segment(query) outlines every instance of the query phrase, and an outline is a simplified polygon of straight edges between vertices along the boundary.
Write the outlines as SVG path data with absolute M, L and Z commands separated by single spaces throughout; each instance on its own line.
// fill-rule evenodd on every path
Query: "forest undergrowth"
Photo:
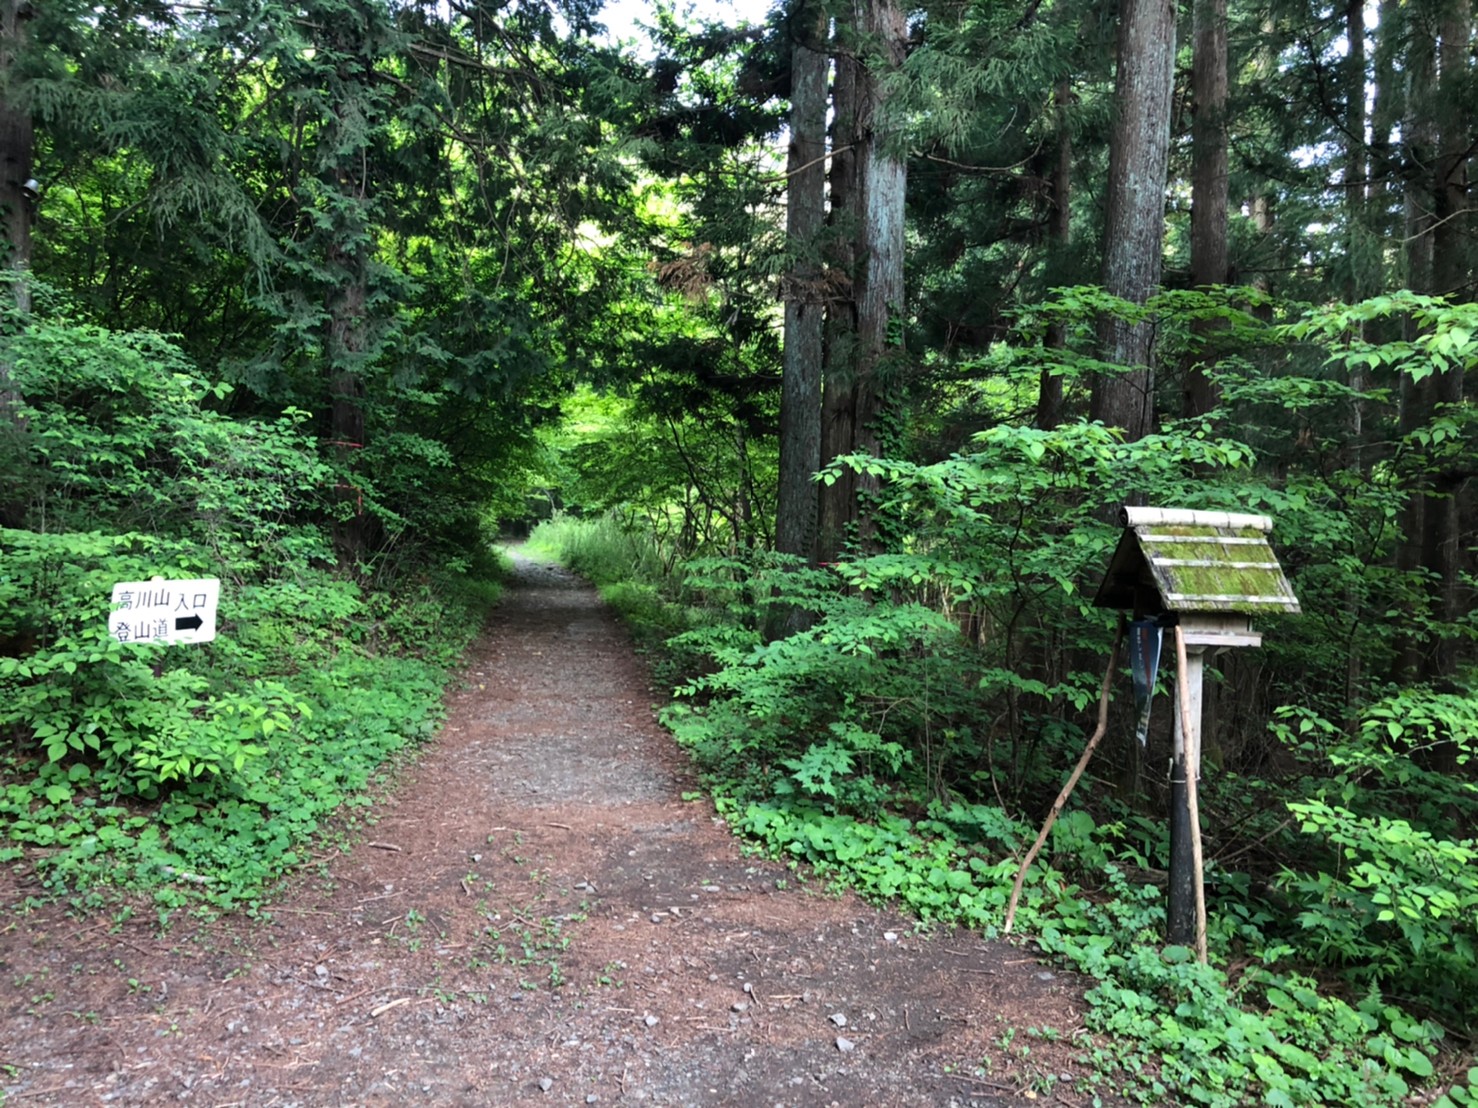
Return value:
M 650 533 L 628 517 L 555 518 L 536 529 L 531 542 L 597 582 L 630 623 L 674 697 L 664 720 L 695 760 L 729 824 L 754 846 L 872 898 L 904 905 L 926 925 L 957 924 L 999 937 L 1016 867 L 1087 736 L 1112 635 L 1111 616 L 1092 607 L 1080 584 L 1105 563 L 1117 536 L 1094 493 L 1115 471 L 1134 469 L 1176 496 L 1178 475 L 1220 471 L 1228 507 L 1248 504 L 1250 449 L 1238 443 L 1170 436 L 1127 445 L 1101 427 L 1080 425 L 1049 432 L 1003 427 L 979 437 L 972 451 L 930 467 L 857 457 L 885 479 L 877 517 L 909 536 L 892 550 L 817 568 L 756 550 L 694 560 L 670 575 Z M 1211 696 L 1225 704 L 1253 684 L 1286 694 L 1301 680 L 1302 702 L 1261 703 L 1255 731 L 1227 715 L 1210 729 L 1202 803 L 1207 832 L 1210 962 L 1165 941 L 1168 833 L 1162 784 L 1147 777 L 1138 795 L 1124 786 L 1122 757 L 1107 743 L 1028 876 L 1016 928 L 1034 948 L 1092 977 L 1086 1051 L 1108 1088 L 1146 1103 L 1307 1105 L 1471 1104 L 1478 1095 L 1474 1048 L 1478 890 L 1473 841 L 1460 815 L 1472 803 L 1468 781 L 1423 768 L 1439 743 L 1454 743 L 1464 765 L 1478 735 L 1472 698 L 1423 688 L 1385 689 L 1345 721 L 1321 692 L 1323 627 L 1315 620 L 1267 619 L 1265 661 L 1220 663 Z M 1333 514 L 1313 486 L 1251 489 L 1258 504 L 1275 508 L 1288 544 L 1305 548 L 1343 541 L 1327 529 Z M 1133 734 L 1127 671 L 1114 684 L 1113 728 Z M 1162 687 L 1147 767 L 1168 748 L 1169 700 Z M 1329 601 L 1313 568 L 1298 581 L 1307 611 Z M 778 638 L 765 630 L 799 609 L 806 629 Z
M 1133 744 L 1127 677 L 1117 674 L 1107 738 L 1027 882 L 1019 925 L 1040 949 L 1096 976 L 1088 1019 L 1105 1080 L 1146 1102 L 1460 1106 L 1478 1101 L 1478 762 L 1477 240 L 1464 182 L 1478 110 L 1468 5 L 1218 6 L 1015 4 L 776 4 L 762 25 L 724 26 L 663 8 L 640 45 L 605 37 L 599 4 L 254 3 L 11 4 L 0 29 L 5 174 L 0 186 L 0 858 L 26 893 L 116 913 L 255 910 L 275 879 L 337 845 L 324 826 L 352 826 L 378 768 L 434 731 L 445 674 L 494 594 L 493 526 L 552 516 L 537 538 L 604 586 L 677 694 L 666 715 L 732 825 L 759 847 L 934 920 L 1000 933 L 1013 871 L 1085 743 L 1117 616 L 1092 605 L 1124 505 L 1261 513 L 1303 612 L 1256 620 L 1264 644 L 1209 661 L 1201 792 L 1211 924 L 1209 965 L 1164 940 L 1170 704 L 1165 677 L 1144 750 Z M 221 580 L 218 638 L 169 648 L 109 637 L 110 588 L 155 577 Z
M 274 420 L 226 415 L 229 388 L 205 381 L 172 343 L 160 337 L 53 320 L 31 324 L 5 342 L 13 379 L 24 391 L 25 472 L 4 475 L 30 491 L 23 527 L 0 529 L 0 826 L 0 861 L 18 867 L 37 898 L 67 897 L 79 911 L 156 912 L 162 926 L 178 911 L 256 910 L 273 882 L 334 842 L 316 836 L 335 812 L 340 830 L 351 830 L 376 775 L 401 752 L 432 736 L 439 722 L 445 677 L 497 594 L 495 556 L 448 558 L 431 571 L 424 550 L 388 548 L 372 565 L 341 567 L 331 536 L 357 509 L 338 492 L 342 482 L 311 436 L 307 414 L 290 410 Z M 202 644 L 121 643 L 108 634 L 112 585 L 154 579 L 221 579 L 218 636 Z

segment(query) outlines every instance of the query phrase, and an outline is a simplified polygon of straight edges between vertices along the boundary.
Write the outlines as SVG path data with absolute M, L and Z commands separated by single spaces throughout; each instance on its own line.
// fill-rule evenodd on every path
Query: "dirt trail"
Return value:
M 405 1104 L 920 1105 L 1090 1102 L 1073 1088 L 1082 987 L 1011 948 L 959 932 L 917 936 L 906 920 L 803 882 L 779 866 L 745 856 L 706 802 L 687 801 L 683 757 L 653 719 L 650 685 L 623 632 L 590 589 L 562 571 L 521 560 L 504 601 L 471 652 L 443 734 L 404 775 L 352 851 L 331 853 L 273 900 L 271 920 L 181 924 L 161 938 L 143 921 L 111 933 L 105 921 L 72 921 L 53 908 L 0 920 L 0 1103 L 11 1105 L 401 1105 Z M 7 875 L 0 891 L 11 904 L 27 893 L 25 876 Z

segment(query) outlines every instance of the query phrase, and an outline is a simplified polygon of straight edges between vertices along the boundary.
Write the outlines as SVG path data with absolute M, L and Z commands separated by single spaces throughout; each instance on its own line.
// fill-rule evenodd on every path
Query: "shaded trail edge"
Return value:
M 79 924 L 54 905 L 8 919 L 0 932 L 0 1089 L 19 1104 L 382 1105 L 402 1104 L 995 1105 L 1026 1099 L 1080 1105 L 1082 982 L 1042 966 L 1019 949 L 958 930 L 916 935 L 911 920 L 800 880 L 782 866 L 746 855 L 708 803 L 681 800 L 691 783 L 684 755 L 655 721 L 649 678 L 622 628 L 589 587 L 567 572 L 519 556 L 502 600 L 447 695 L 447 725 L 364 818 L 364 836 L 345 852 L 332 849 L 274 895 L 269 922 L 232 917 L 205 925 L 182 921 L 162 937 L 142 918 L 114 930 L 96 920 Z M 5 877 L 6 900 L 24 897 L 21 878 Z

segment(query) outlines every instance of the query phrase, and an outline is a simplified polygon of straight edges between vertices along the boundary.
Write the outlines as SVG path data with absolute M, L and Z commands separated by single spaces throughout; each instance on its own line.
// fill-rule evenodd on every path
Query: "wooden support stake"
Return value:
M 1101 686 L 1097 725 L 1071 775 L 1056 799 L 1035 841 L 1018 869 L 1009 901 L 1003 929 L 1003 936 L 1011 934 L 1024 880 L 1030 866 L 1048 837 L 1051 829 L 1084 772 L 1097 745 L 1106 732 L 1108 720 L 1108 708 L 1112 679 L 1117 667 L 1119 652 L 1125 633 L 1125 620 L 1120 618 L 1109 661 Z
M 1180 726 L 1184 747 L 1183 759 L 1186 773 L 1186 795 L 1191 839 L 1197 958 L 1204 964 L 1208 959 L 1203 855 L 1198 800 L 1198 781 L 1200 766 L 1200 719 L 1191 720 L 1188 673 L 1189 665 L 1183 630 L 1176 624 L 1175 633 L 1177 657 L 1178 704 L 1180 715 Z

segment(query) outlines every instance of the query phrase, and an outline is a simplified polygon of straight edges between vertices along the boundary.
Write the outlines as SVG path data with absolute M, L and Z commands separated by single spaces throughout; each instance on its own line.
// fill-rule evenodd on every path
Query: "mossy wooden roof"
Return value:
M 1270 518 L 1258 515 L 1155 508 L 1124 508 L 1125 529 L 1094 602 L 1097 606 L 1146 611 L 1263 613 L 1300 611 L 1298 601 L 1269 544 Z

